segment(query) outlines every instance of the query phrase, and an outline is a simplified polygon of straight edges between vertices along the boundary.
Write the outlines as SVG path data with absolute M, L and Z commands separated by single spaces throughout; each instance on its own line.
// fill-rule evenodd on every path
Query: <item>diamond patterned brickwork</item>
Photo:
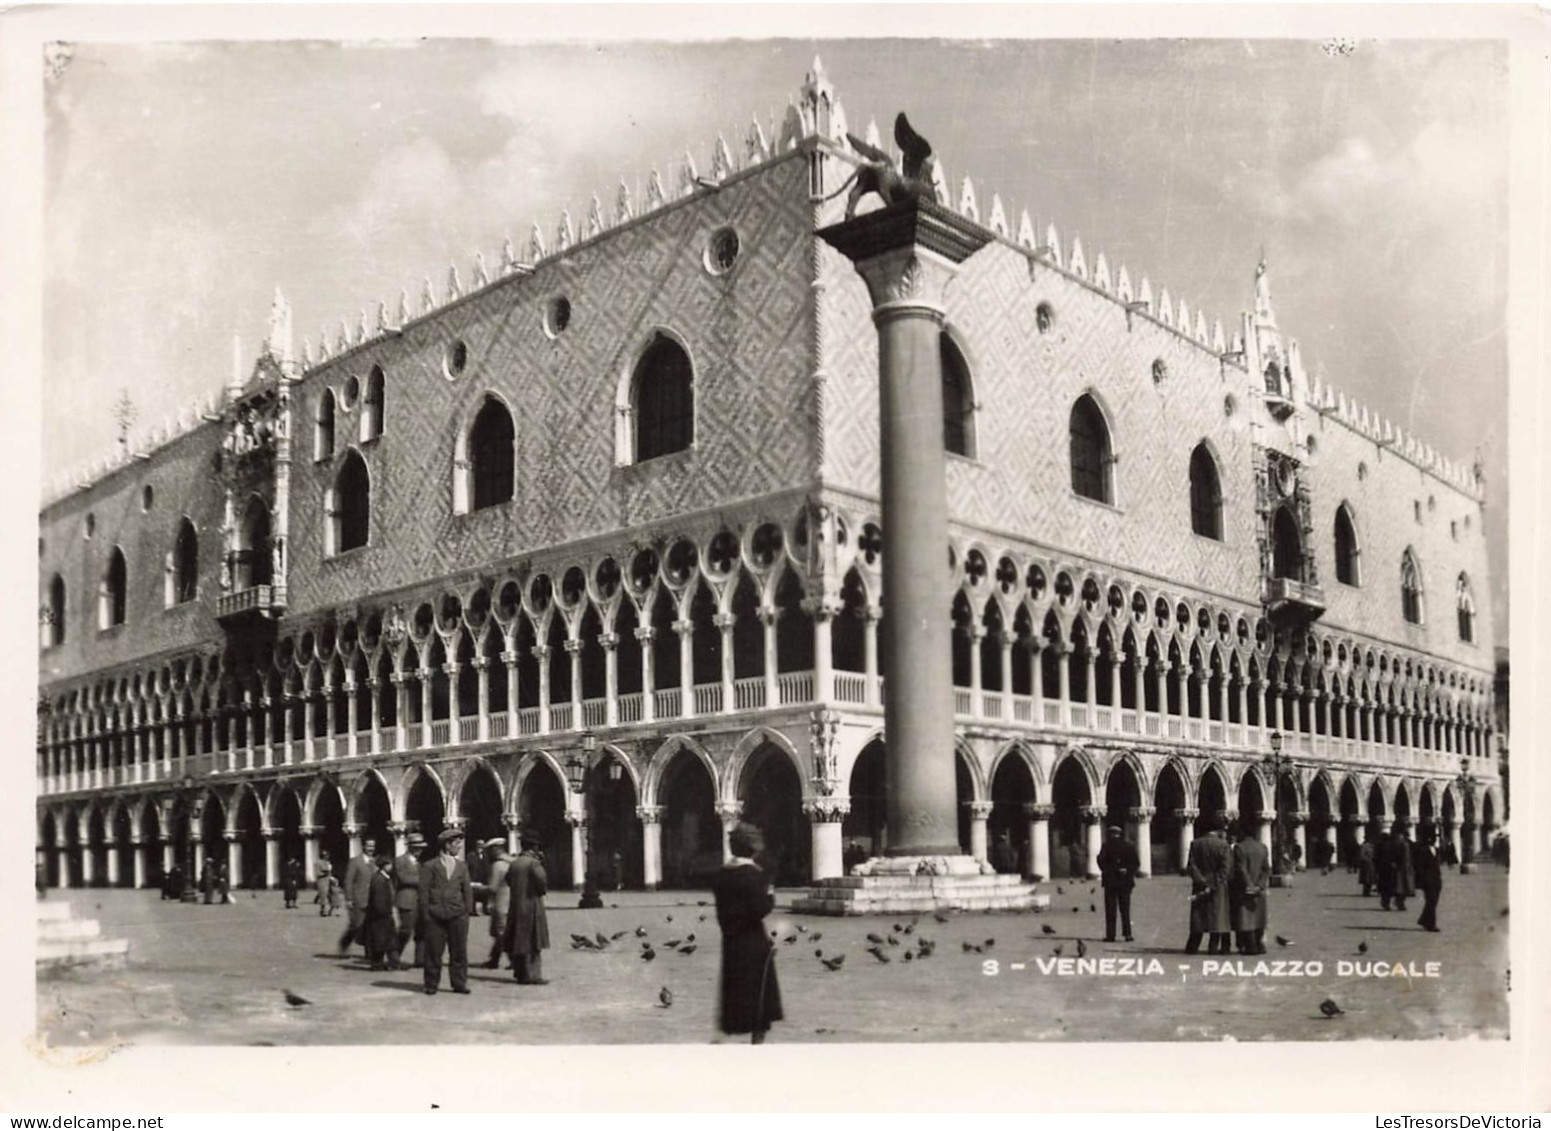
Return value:
M 207 424 L 160 449 L 150 461 L 135 461 L 82 492 L 67 496 L 40 515 L 41 550 L 38 575 L 38 604 L 43 605 L 51 578 L 58 572 L 66 584 L 66 633 L 64 643 L 39 652 L 40 685 L 175 650 L 186 652 L 220 644 L 223 634 L 213 618 L 220 591 L 221 524 L 224 501 L 213 473 L 220 428 Z M 169 609 L 165 603 L 165 564 L 184 516 L 193 521 L 198 537 L 200 575 L 195 600 Z M 103 633 L 98 631 L 97 592 L 114 545 L 123 549 L 127 570 L 126 623 Z M 149 484 L 154 494 L 149 512 L 142 508 L 143 488 Z M 87 515 L 94 517 L 95 534 L 85 537 Z
M 795 155 L 695 199 L 648 216 L 408 327 L 399 339 L 379 339 L 309 374 L 297 395 L 299 437 L 310 456 L 311 421 L 319 395 L 380 363 L 387 374 L 386 427 L 382 438 L 364 447 L 373 491 L 369 547 L 330 560 L 323 557 L 322 497 L 343 452 L 327 463 L 299 460 L 292 474 L 290 610 L 299 614 L 492 564 L 607 531 L 668 523 L 676 516 L 813 481 L 818 470 L 807 402 L 811 395 L 809 263 L 813 238 L 804 160 Z M 615 467 L 615 396 L 636 357 L 658 327 L 682 340 L 695 366 L 696 422 L 693 450 L 632 467 Z M 470 422 L 488 390 L 502 397 L 515 412 L 517 454 L 516 494 L 512 503 L 462 516 L 453 514 L 451 476 L 455 435 Z M 726 276 L 713 277 L 702 262 L 709 236 L 727 223 L 740 235 L 741 258 Z M 542 328 L 545 305 L 561 293 L 571 302 L 570 326 L 554 340 Z M 443 373 L 444 348 L 455 337 L 469 345 L 468 369 L 451 381 Z M 341 438 L 357 430 L 359 408 L 338 416 Z

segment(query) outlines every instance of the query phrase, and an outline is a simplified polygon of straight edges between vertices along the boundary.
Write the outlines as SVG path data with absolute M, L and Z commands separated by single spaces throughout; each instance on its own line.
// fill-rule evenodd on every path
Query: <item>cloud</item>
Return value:
M 427 219 L 444 211 L 460 198 L 464 187 L 460 175 L 448 153 L 435 141 L 427 137 L 421 137 L 390 150 L 369 170 L 360 194 L 351 206 L 343 225 L 352 240 L 363 246 L 375 244 L 408 226 L 421 232 Z

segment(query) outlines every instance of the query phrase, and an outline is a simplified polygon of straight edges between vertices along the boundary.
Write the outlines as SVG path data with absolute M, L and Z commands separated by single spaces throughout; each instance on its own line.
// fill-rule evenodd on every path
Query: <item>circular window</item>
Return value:
M 740 250 L 740 240 L 735 230 L 730 227 L 724 227 L 714 232 L 708 241 L 705 260 L 707 269 L 714 275 L 724 275 L 732 269 L 738 258 Z
M 1237 406 L 1234 396 L 1230 394 L 1225 396 L 1223 408 L 1225 416 L 1230 418 L 1235 414 Z
M 360 386 L 358 378 L 353 375 L 346 380 L 341 393 L 341 404 L 344 409 L 349 410 L 354 408 L 359 396 Z
M 85 537 L 89 539 L 95 534 L 95 515 L 89 512 L 85 519 L 84 528 Z
M 556 338 L 568 328 L 571 317 L 571 305 L 568 299 L 564 295 L 554 297 L 547 305 L 544 317 L 544 328 L 549 337 Z
M 154 489 L 149 483 L 142 488 L 142 512 L 148 512 L 151 508 L 154 501 Z
M 446 375 L 450 378 L 458 376 L 465 370 L 468 360 L 468 349 L 465 342 L 460 339 L 456 339 L 447 346 L 444 364 Z
M 1053 328 L 1055 315 L 1052 305 L 1047 302 L 1040 302 L 1036 308 L 1036 324 L 1039 334 L 1049 333 Z

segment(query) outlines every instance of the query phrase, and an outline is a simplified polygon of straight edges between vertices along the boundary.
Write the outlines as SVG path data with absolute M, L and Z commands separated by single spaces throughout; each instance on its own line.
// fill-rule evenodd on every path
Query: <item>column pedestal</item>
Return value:
M 816 881 L 844 876 L 842 827 L 844 816 L 849 812 L 849 801 L 824 797 L 804 803 L 804 810 L 810 822 L 811 838 L 811 880 Z

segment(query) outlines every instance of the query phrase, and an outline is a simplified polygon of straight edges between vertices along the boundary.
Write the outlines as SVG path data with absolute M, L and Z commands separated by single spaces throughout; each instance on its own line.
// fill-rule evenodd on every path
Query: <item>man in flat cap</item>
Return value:
M 393 876 L 398 926 L 395 955 L 395 964 L 402 968 L 404 964 L 404 953 L 412 938 L 414 943 L 412 966 L 423 967 L 419 888 L 420 884 L 421 858 L 425 848 L 425 839 L 418 831 L 411 831 L 406 836 L 406 851 L 393 861 Z
M 1115 942 L 1117 911 L 1123 928 L 1124 941 L 1132 942 L 1131 897 L 1140 865 L 1137 848 L 1124 838 L 1121 826 L 1113 825 L 1108 827 L 1108 838 L 1098 854 L 1097 863 L 1101 873 L 1105 905 L 1105 942 Z
M 506 872 L 506 885 L 509 891 L 507 942 L 512 958 L 514 979 L 521 985 L 546 985 L 546 981 L 542 976 L 541 951 L 550 945 L 544 897 L 547 892 L 547 876 L 542 845 L 537 835 L 525 831 L 520 834 L 521 852 Z
M 424 993 L 431 995 L 438 992 L 444 952 L 450 952 L 450 980 L 453 993 L 469 994 L 467 949 L 469 921 L 473 905 L 473 889 L 467 866 L 460 857 L 464 839 L 463 830 L 453 827 L 442 830 L 439 839 L 440 851 L 420 869 L 421 918 L 424 947 Z
M 1204 823 L 1205 831 L 1191 842 L 1187 858 L 1187 870 L 1192 882 L 1189 934 L 1184 953 L 1197 954 L 1202 934 L 1208 935 L 1208 954 L 1229 954 L 1231 926 L 1228 889 L 1231 867 L 1230 847 L 1224 838 L 1222 819 L 1208 816 Z
M 501 956 L 505 947 L 505 931 L 510 899 L 506 878 L 511 862 L 505 838 L 495 837 L 487 840 L 481 846 L 489 862 L 488 872 L 485 881 L 476 885 L 476 896 L 484 896 L 489 918 L 490 951 L 484 966 L 490 969 L 499 969 Z

